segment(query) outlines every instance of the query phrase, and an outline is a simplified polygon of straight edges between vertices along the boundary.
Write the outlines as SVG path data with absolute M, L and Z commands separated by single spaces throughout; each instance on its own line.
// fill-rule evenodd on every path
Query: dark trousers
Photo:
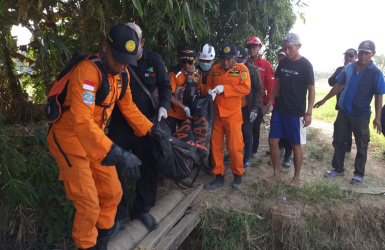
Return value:
M 259 145 L 260 135 L 260 127 L 263 120 L 263 112 L 261 108 L 259 108 L 258 111 L 258 115 L 255 121 L 254 122 L 252 132 L 253 139 L 252 144 L 252 153 L 257 153 Z
M 243 107 L 242 108 L 242 114 L 243 118 L 242 131 L 244 143 L 244 153 L 243 162 L 245 162 L 250 159 L 253 143 L 253 132 L 252 134 L 254 124 L 256 120 L 252 122 L 250 122 L 249 114 L 247 106 Z
M 290 143 L 288 139 L 285 138 L 281 138 L 279 141 L 279 149 L 284 148 L 285 151 L 284 155 L 284 159 L 287 160 L 291 155 L 293 150 L 292 149 L 291 143 Z
M 138 137 L 133 133 L 132 129 L 127 129 L 127 127 L 116 127 L 111 123 L 109 130 L 109 138 L 121 147 L 127 151 L 131 150 L 143 163 L 140 167 L 141 177 L 136 183 L 136 195 L 133 206 L 136 213 L 141 213 L 148 212 L 155 204 L 158 181 L 158 172 L 155 168 L 153 162 L 155 161 L 152 156 L 153 140 L 147 135 L 142 137 Z M 123 191 L 123 196 L 118 208 L 117 214 L 115 220 L 123 220 L 128 214 L 129 206 L 127 198 L 127 191 L 124 179 L 120 175 L 119 177 Z
M 355 139 L 357 150 L 355 161 L 355 169 L 354 174 L 363 177 L 365 173 L 365 165 L 367 160 L 367 156 L 368 144 L 370 142 L 370 138 L 369 125 L 370 117 L 358 117 L 349 115 L 342 110 L 340 108 L 338 112 L 337 118 L 334 124 L 334 131 L 333 140 L 334 154 L 332 162 L 332 167 L 339 173 L 344 172 L 344 162 L 346 147 L 346 138 L 351 135 L 351 131 L 353 132 Z

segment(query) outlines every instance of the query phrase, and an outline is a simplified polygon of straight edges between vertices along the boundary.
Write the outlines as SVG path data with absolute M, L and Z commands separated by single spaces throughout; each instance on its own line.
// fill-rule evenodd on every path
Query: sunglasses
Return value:
M 350 54 L 345 54 L 345 58 L 347 56 L 350 58 L 352 58 L 356 55 Z
M 182 65 L 188 64 L 191 65 L 195 62 L 194 61 L 186 60 L 182 60 L 184 61 L 180 61 Z

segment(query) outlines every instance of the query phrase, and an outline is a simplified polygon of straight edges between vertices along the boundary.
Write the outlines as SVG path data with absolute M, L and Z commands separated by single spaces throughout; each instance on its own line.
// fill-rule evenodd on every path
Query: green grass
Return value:
M 332 96 L 325 104 L 319 108 L 313 110 L 313 114 L 312 116 L 313 120 L 328 122 L 333 124 L 337 115 L 337 111 L 335 109 L 336 102 L 336 98 Z M 374 97 L 371 104 L 372 115 L 370 121 L 370 135 L 371 143 L 370 141 L 371 146 L 379 147 L 376 156 L 380 156 L 385 149 L 385 137 L 381 134 L 377 134 L 376 130 L 373 129 L 374 109 Z M 328 84 L 326 79 L 321 79 L 316 81 L 316 92 L 315 103 L 319 101 L 327 95 L 331 89 L 331 88 Z

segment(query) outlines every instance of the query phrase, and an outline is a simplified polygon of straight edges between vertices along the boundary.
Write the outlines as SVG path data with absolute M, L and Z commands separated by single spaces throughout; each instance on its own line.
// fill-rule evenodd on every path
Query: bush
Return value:
M 66 197 L 63 185 L 58 180 L 58 168 L 54 160 L 48 153 L 48 148 L 46 140 L 46 133 L 45 129 L 37 128 L 30 129 L 23 127 L 7 127 L 5 124 L 5 117 L 0 115 L 0 158 L 1 162 L 0 171 L 0 214 L 1 212 L 0 222 L 2 226 L 0 233 L 1 242 L 7 246 L 12 245 L 16 246 L 22 249 L 41 249 L 46 247 L 62 236 L 68 236 L 72 227 L 72 223 L 75 210 L 72 203 L 66 199 Z M 39 239 L 42 234 L 45 238 Z

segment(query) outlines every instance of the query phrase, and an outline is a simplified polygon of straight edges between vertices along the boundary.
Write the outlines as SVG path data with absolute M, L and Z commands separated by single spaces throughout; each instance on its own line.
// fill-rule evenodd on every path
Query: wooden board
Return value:
M 149 233 L 137 246 L 139 248 L 154 248 L 161 240 L 174 226 L 183 216 L 195 198 L 201 190 L 204 184 L 201 184 L 176 207 L 159 225 L 159 228 Z
M 198 211 L 194 213 L 185 215 L 178 223 L 161 241 L 157 246 L 156 249 L 161 249 L 163 250 L 168 249 L 172 250 L 177 249 L 192 231 L 196 226 L 199 222 L 200 219 Z

